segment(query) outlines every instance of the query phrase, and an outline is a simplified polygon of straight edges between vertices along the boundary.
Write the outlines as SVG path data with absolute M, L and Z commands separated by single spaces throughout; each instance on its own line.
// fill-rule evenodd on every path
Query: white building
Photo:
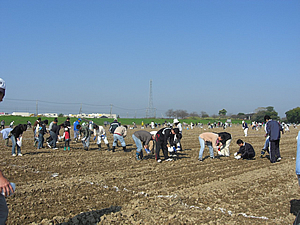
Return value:
M 46 117 L 58 117 L 58 114 L 56 113 L 44 113 L 43 116 Z
M 15 116 L 21 116 L 28 117 L 32 114 L 31 113 L 27 112 L 13 112 L 12 115 Z
M 117 119 L 117 115 L 115 114 L 108 114 L 94 113 L 88 114 L 82 113 L 80 114 L 69 114 L 69 117 L 85 118 L 100 118 L 105 117 L 110 118 Z

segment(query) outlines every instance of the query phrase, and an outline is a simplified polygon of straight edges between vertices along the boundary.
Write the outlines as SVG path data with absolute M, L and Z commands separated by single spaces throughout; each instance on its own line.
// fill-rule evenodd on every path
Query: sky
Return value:
M 300 84 L 300 0 L 294 0 L 160 0 L 92 0 L 88 1 L 70 0 L 13 0 L 0 0 L 0 77 L 6 81 L 7 90 L 4 100 L 0 105 L 0 112 L 65 113 L 114 113 L 122 117 L 145 117 L 151 98 L 156 117 L 164 117 L 167 110 L 185 110 L 189 113 L 202 111 L 212 115 L 218 115 L 219 110 L 226 109 L 228 114 L 250 113 L 259 107 L 273 106 L 282 118 L 288 110 L 299 107 Z M 150 89 L 150 80 L 152 80 L 152 96 Z

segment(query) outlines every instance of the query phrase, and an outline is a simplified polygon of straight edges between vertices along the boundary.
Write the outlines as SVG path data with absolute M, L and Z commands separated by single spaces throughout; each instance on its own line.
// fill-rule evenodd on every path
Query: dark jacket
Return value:
M 269 140 L 271 141 L 275 141 L 280 139 L 280 131 L 283 131 L 283 129 L 281 125 L 276 121 L 272 120 L 269 120 L 266 124 L 266 131 L 269 136 L 270 136 Z
M 227 140 L 232 139 L 232 137 L 230 133 L 226 132 L 221 132 L 217 134 L 223 139 L 219 142 L 221 142 L 224 147 L 225 145 Z
M 171 131 L 171 128 L 163 128 L 161 129 L 156 133 L 155 140 L 161 142 L 163 142 L 166 146 L 168 143 L 169 142 L 172 147 L 174 145 L 173 140 L 174 140 L 174 136 Z
M 57 135 L 58 135 L 60 130 L 60 126 L 54 123 L 53 123 L 51 131 L 55 133 Z
M 249 158 L 244 156 L 248 156 L 253 157 L 255 156 L 255 152 L 253 146 L 250 144 L 245 142 L 243 146 L 241 146 L 238 152 L 238 154 L 241 154 L 241 157 L 244 158 Z
M 42 123 L 39 128 L 39 134 L 42 134 L 43 135 L 47 133 L 46 126 L 44 123 Z
M 120 123 L 116 121 L 112 122 L 110 125 L 109 132 L 113 134 L 116 128 L 120 126 Z
M 16 126 L 11 132 L 11 134 L 15 136 L 15 138 L 20 138 L 18 137 L 22 136 L 24 129 L 24 128 L 23 124 L 20 124 Z

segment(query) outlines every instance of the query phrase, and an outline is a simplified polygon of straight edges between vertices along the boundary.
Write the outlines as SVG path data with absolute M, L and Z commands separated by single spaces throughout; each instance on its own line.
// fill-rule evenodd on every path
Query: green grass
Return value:
M 141 125 L 142 121 L 146 124 L 148 123 L 150 124 L 152 120 L 156 123 L 161 124 L 165 122 L 166 121 L 172 123 L 174 119 L 165 119 L 157 118 L 153 119 L 149 118 L 119 118 L 118 120 L 121 124 L 128 125 L 132 125 L 134 121 L 137 125 Z M 9 126 L 10 122 L 14 120 L 14 125 L 23 124 L 28 122 L 29 120 L 32 124 L 36 121 L 37 117 L 33 117 L 11 116 L 1 116 L 0 119 L 5 121 L 5 126 Z M 190 118 L 186 119 L 178 119 L 181 123 L 185 122 L 189 124 L 192 122 L 195 124 L 199 122 L 205 124 L 209 123 L 208 122 L 212 123 L 220 121 L 224 123 L 228 119 L 208 118 Z M 94 118 L 92 119 L 85 119 L 88 120 L 93 120 L 93 122 L 99 125 L 103 125 L 105 120 L 112 123 L 113 119 L 103 118 Z M 66 119 L 66 117 L 58 117 L 58 124 L 63 123 Z M 232 123 L 235 124 L 240 123 L 241 125 L 242 120 L 238 119 L 233 120 L 232 118 Z M 42 117 L 42 120 L 48 119 L 49 123 L 55 119 L 51 117 Z M 72 126 L 73 122 L 77 120 L 76 118 L 71 118 L 70 121 Z M 250 125 L 251 121 L 247 120 L 245 121 Z

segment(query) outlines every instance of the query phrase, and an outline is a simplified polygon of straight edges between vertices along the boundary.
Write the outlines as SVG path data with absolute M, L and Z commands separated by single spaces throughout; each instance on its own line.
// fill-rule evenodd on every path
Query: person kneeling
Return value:
M 251 144 L 244 142 L 240 139 L 239 140 L 238 138 L 237 143 L 240 147 L 239 151 L 234 154 L 234 155 L 236 159 L 246 159 L 251 160 L 249 159 L 254 159 L 255 155 L 255 153 L 254 149 Z

